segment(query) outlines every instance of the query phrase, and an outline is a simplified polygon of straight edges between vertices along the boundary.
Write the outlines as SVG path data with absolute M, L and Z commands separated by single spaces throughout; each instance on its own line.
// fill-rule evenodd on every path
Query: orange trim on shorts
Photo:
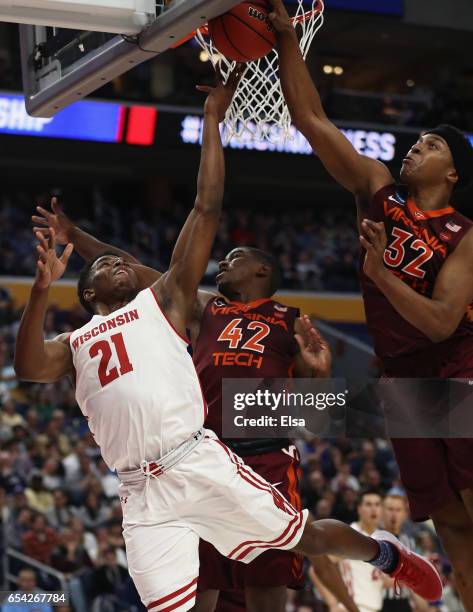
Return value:
M 293 460 L 287 471 L 287 476 L 289 484 L 288 491 L 289 499 L 291 503 L 297 510 L 301 511 L 302 507 L 302 501 L 298 486 L 300 481 L 301 469 L 295 465 Z M 292 560 L 292 570 L 294 579 L 297 583 L 303 578 L 303 557 L 295 553 Z
M 298 488 L 299 481 L 298 470 L 293 461 L 291 464 L 288 468 L 286 474 L 289 483 L 288 490 L 289 500 L 291 504 L 296 510 L 301 511 L 301 497 Z

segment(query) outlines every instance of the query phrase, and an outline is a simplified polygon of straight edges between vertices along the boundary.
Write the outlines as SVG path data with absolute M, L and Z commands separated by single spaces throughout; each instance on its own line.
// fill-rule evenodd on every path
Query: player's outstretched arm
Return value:
M 365 219 L 362 223 L 363 235 L 359 238 L 366 251 L 364 270 L 403 318 L 434 342 L 439 342 L 446 339 L 454 333 L 473 299 L 473 230 L 469 231 L 452 254 L 448 256 L 436 279 L 432 298 L 426 297 L 415 291 L 385 267 L 383 258 L 387 243 L 384 223 L 377 223 Z
M 51 228 L 48 240 L 38 232 L 38 260 L 36 277 L 31 291 L 31 295 L 22 317 L 17 336 L 14 365 L 17 376 L 22 379 L 34 382 L 51 382 L 57 380 L 73 371 L 72 357 L 68 341 L 68 335 L 64 334 L 51 341 L 45 341 L 43 332 L 44 322 L 48 302 L 49 286 L 63 275 L 73 248 L 73 244 L 68 244 L 59 258 L 55 251 L 55 232 Z
M 231 102 L 242 73 L 242 66 L 238 64 L 224 85 L 219 71 L 217 75 L 217 84 L 214 88 L 206 87 L 197 87 L 208 94 L 204 109 L 204 123 L 200 165 L 197 184 L 197 194 L 194 205 L 180 233 L 173 252 L 169 269 L 153 287 L 158 299 L 179 331 L 184 331 L 186 322 L 189 318 L 196 298 L 198 286 L 206 270 L 220 219 L 224 190 L 225 168 L 224 156 L 219 127 Z
M 32 220 L 36 225 L 33 229 L 34 233 L 39 232 L 44 236 L 48 237 L 50 228 L 54 229 L 57 244 L 62 245 L 73 243 L 76 251 L 86 262 L 104 253 L 112 253 L 121 257 L 131 264 L 137 275 L 142 289 L 150 286 L 161 276 L 161 272 L 147 266 L 142 265 L 140 261 L 129 253 L 110 244 L 102 242 L 73 223 L 65 213 L 54 196 L 51 200 L 51 211 L 37 205 L 38 214 L 32 216 Z
M 282 0 L 270 0 L 274 10 L 269 16 L 277 33 L 279 58 L 279 70 L 282 88 L 293 122 L 308 140 L 327 170 L 337 182 L 363 200 L 369 199 L 381 188 L 394 182 L 390 172 L 384 164 L 359 154 L 344 135 L 328 118 L 323 108 L 319 94 L 312 80 L 302 56 L 295 31 Z

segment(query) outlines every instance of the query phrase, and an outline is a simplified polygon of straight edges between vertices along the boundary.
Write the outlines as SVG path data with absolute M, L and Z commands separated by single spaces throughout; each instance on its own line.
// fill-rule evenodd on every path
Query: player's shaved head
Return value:
M 282 279 L 282 273 L 280 265 L 277 259 L 272 254 L 257 248 L 251 247 L 244 247 L 255 259 L 271 268 L 271 272 L 268 277 L 268 297 L 271 297 L 280 287 Z

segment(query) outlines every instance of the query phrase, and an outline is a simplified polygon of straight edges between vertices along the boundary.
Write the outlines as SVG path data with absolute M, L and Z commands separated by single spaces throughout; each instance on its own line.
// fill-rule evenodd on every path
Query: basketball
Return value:
M 252 1 L 246 0 L 226 13 L 210 21 L 208 25 L 210 37 L 218 51 L 228 59 L 241 62 L 247 62 L 259 59 L 267 55 L 276 44 L 275 32 L 268 16 L 272 9 L 270 4 L 262 0 Z

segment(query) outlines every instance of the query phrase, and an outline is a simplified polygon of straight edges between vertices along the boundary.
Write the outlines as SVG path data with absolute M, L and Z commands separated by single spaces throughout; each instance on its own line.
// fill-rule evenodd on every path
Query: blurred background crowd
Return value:
M 213 286 L 219 262 L 232 249 L 238 246 L 254 246 L 270 252 L 278 257 L 283 273 L 282 289 L 319 290 L 349 292 L 358 290 L 357 270 L 358 262 L 358 235 L 353 222 L 354 211 L 315 205 L 309 208 L 270 210 L 258 206 L 258 202 L 250 202 L 251 208 L 227 205 L 224 211 L 204 282 Z M 169 203 L 141 200 L 139 208 L 133 205 L 137 197 L 134 193 L 128 203 L 121 189 L 104 190 L 96 187 L 93 191 L 73 190 L 64 194 L 64 208 L 72 219 L 83 229 L 98 236 L 104 241 L 130 252 L 143 263 L 158 270 L 165 270 L 178 234 L 193 203 L 192 193 L 172 196 Z M 0 246 L 0 275 L 34 275 L 36 264 L 34 247 L 35 239 L 30 218 L 36 204 L 50 207 L 46 195 L 25 191 L 17 191 L 10 194 L 0 194 L 0 220 L 3 236 Z M 73 257 L 66 273 L 69 277 L 75 277 L 83 262 L 79 257 Z

